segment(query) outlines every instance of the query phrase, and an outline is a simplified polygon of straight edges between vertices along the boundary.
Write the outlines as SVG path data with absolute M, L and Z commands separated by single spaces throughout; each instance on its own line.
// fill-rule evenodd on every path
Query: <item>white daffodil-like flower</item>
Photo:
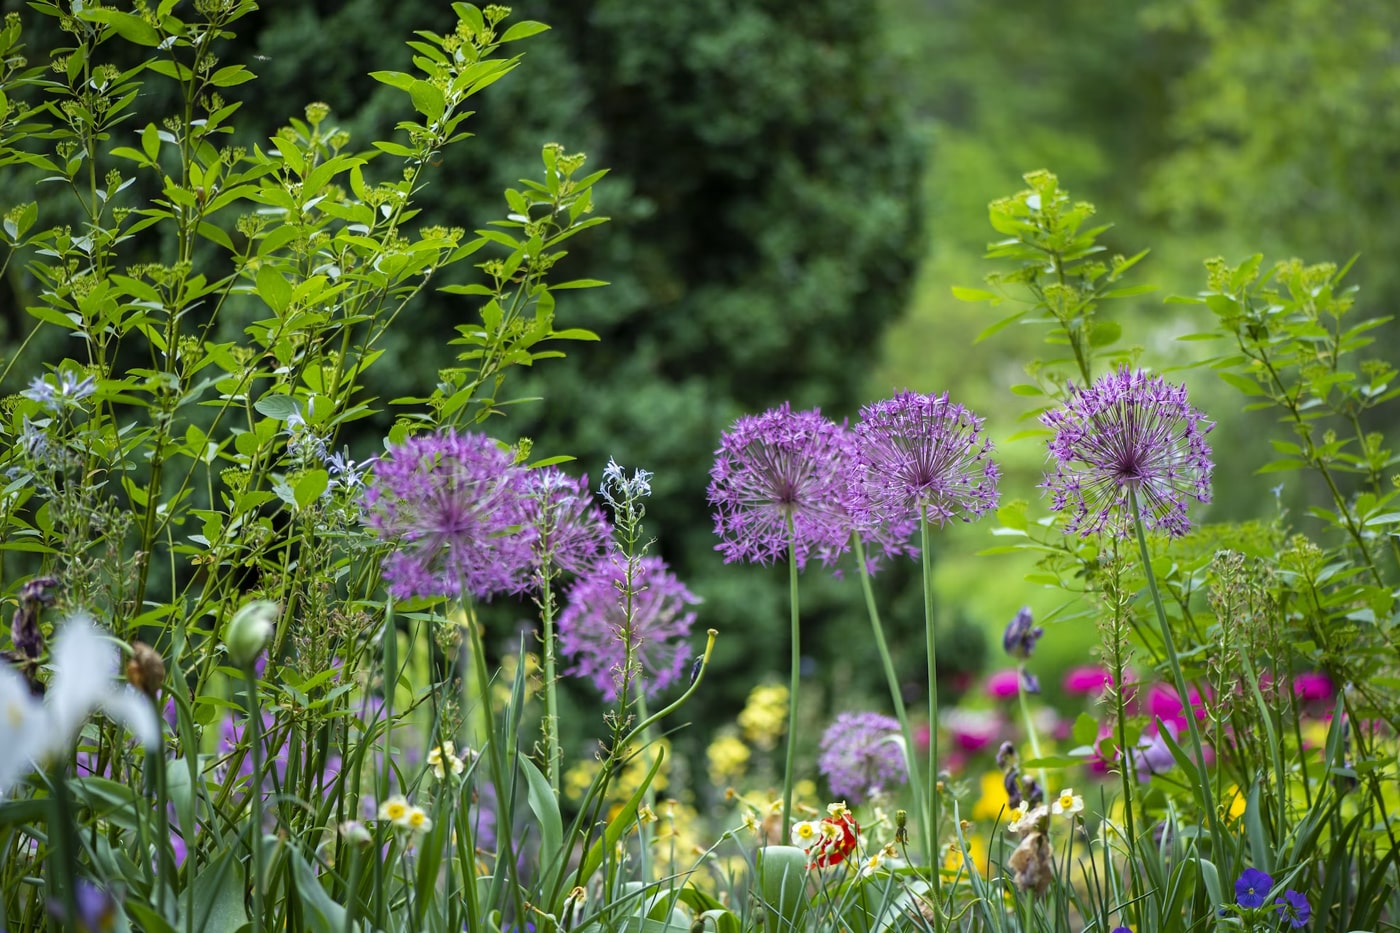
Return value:
M 427 758 L 427 762 L 436 778 L 442 781 L 449 771 L 455 776 L 461 775 L 465 767 L 464 760 L 456 756 L 454 743 L 447 741 L 429 751 Z
M 798 821 L 791 828 L 791 841 L 794 846 L 807 850 L 822 841 L 821 824 L 816 821 Z
M 121 655 L 115 644 L 104 636 L 88 617 L 79 615 L 65 621 L 53 643 L 52 662 L 54 674 L 42 703 L 32 696 L 24 680 L 9 667 L 0 667 L 0 749 L 5 750 L 0 763 L 0 795 L 7 791 L 20 777 L 52 757 L 68 753 L 84 723 L 97 710 L 127 728 L 147 749 L 159 746 L 161 739 L 160 725 L 150 701 L 128 685 L 119 685 L 115 679 Z
M 1024 832 L 1033 830 L 1036 826 L 1049 812 L 1043 804 L 1032 809 L 1027 802 L 1023 801 L 1021 805 L 1012 811 L 1014 815 L 1007 828 L 1013 832 Z
M 413 834 L 422 834 L 432 830 L 433 822 L 423 809 L 417 806 L 409 806 L 403 825 Z
M 1082 796 L 1074 794 L 1072 789 L 1066 788 L 1058 796 L 1052 805 L 1052 812 L 1056 815 L 1063 815 L 1070 817 L 1084 810 L 1084 801 Z
M 386 799 L 380 806 L 378 812 L 379 819 L 388 821 L 400 828 L 408 828 L 408 817 L 410 806 L 406 798 L 402 795 L 393 795 Z

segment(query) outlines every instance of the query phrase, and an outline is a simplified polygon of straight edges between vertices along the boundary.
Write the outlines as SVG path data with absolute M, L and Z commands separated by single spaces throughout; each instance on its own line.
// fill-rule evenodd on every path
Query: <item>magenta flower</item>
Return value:
M 929 519 L 939 526 L 956 517 L 968 522 L 996 506 L 998 467 L 990 458 L 992 444 L 981 436 L 982 420 L 960 405 L 949 403 L 947 395 L 924 395 L 906 391 L 890 399 L 865 406 L 855 428 L 857 457 L 853 477 L 853 512 L 865 522 L 874 524 L 916 521 L 925 510 Z
M 1180 730 L 1187 730 L 1186 712 L 1179 695 L 1172 686 L 1155 682 L 1149 689 L 1147 699 L 1147 708 L 1149 716 L 1154 720 L 1159 719 L 1172 724 Z M 1206 706 L 1198 689 L 1194 687 L 1189 687 L 1189 701 L 1198 722 L 1204 722 L 1207 715 Z
M 900 725 L 894 718 L 875 713 L 846 712 L 839 715 L 825 731 L 821 739 L 818 767 L 836 798 L 845 798 L 850 804 L 861 804 L 885 790 L 907 782 L 904 756 L 899 743 Z
M 1329 676 L 1321 672 L 1306 672 L 1295 675 L 1293 679 L 1293 688 L 1296 695 L 1304 701 L 1315 700 L 1327 700 L 1333 697 L 1333 685 Z
M 523 496 L 525 473 L 493 439 L 479 434 L 460 435 L 450 430 L 440 434 L 412 437 L 377 460 L 365 496 L 366 522 L 396 548 L 384 559 L 383 574 L 394 597 L 451 597 L 487 599 L 498 593 L 522 591 L 529 583 L 534 531 L 525 525 L 527 515 Z
M 533 546 L 537 571 L 547 565 L 578 575 L 585 575 L 604 557 L 611 540 L 611 527 L 594 498 L 586 478 L 572 478 L 555 466 L 546 466 L 528 471 L 526 475 L 524 504 L 527 524 L 535 531 Z
M 617 700 L 626 658 L 626 638 L 630 632 L 635 662 L 634 679 L 639 675 L 645 694 L 652 698 L 679 679 L 689 657 L 687 640 L 697 614 L 686 608 L 700 602 L 669 570 L 662 559 L 646 556 L 634 561 L 629 595 L 626 557 L 615 556 L 575 582 L 568 593 L 568 603 L 557 621 L 561 650 L 575 662 L 569 673 L 590 680 L 609 702 Z
M 768 564 L 787 557 L 791 546 L 800 569 L 814 556 L 830 564 L 849 547 L 852 522 L 846 507 L 847 467 L 853 452 L 847 432 L 817 411 L 792 412 L 787 402 L 758 416 L 741 416 L 721 438 L 706 497 L 714 509 L 715 531 L 722 541 L 715 548 L 723 553 L 726 563 L 737 561 Z
M 1067 693 L 1075 695 L 1097 695 L 1102 693 L 1106 687 L 1112 683 L 1112 675 L 1101 667 L 1093 666 L 1082 666 L 1074 668 L 1067 672 L 1062 681 L 1063 688 Z
M 990 674 L 985 681 L 984 688 L 989 696 L 996 699 L 1003 699 L 1017 696 L 1020 688 L 1020 672 L 1016 669 L 1007 669 Z
M 1086 535 L 1105 532 L 1121 539 L 1135 535 L 1134 518 L 1129 503 L 1129 490 L 1135 490 L 1145 526 L 1178 538 L 1189 530 L 1185 500 L 1210 501 L 1211 451 L 1204 438 L 1214 425 L 1188 403 L 1185 388 L 1125 367 L 1085 388 L 1074 388 L 1065 407 L 1044 413 L 1040 420 L 1055 432 L 1048 449 L 1056 464 L 1054 473 L 1047 473 L 1042 488 L 1050 490 L 1053 510 L 1069 513 L 1064 531 Z

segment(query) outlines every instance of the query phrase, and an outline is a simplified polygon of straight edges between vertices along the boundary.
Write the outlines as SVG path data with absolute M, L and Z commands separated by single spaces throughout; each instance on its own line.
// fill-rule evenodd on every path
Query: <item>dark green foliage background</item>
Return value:
M 469 126 L 480 137 L 447 153 L 432 179 L 433 222 L 477 226 L 501 211 L 499 191 L 519 177 L 537 174 L 539 144 L 554 139 L 612 172 L 598 191 L 598 210 L 614 222 L 576 242 L 563 277 L 602 277 L 611 287 L 561 297 L 561 326 L 587 326 L 601 337 L 509 384 L 507 394 L 544 397 L 517 407 L 490 428 L 500 437 L 530 436 L 537 456 L 571 453 L 595 485 L 608 458 L 656 472 L 647 521 L 658 551 L 704 600 L 698 626 L 721 631 L 714 681 L 691 715 L 715 725 L 732 719 L 752 685 L 787 668 L 787 571 L 722 566 L 704 494 L 717 437 L 735 417 L 790 399 L 799 408 L 818 406 L 837 419 L 856 415 L 883 329 L 901 313 L 922 247 L 919 193 L 926 144 L 916 127 L 873 2 L 756 3 L 719 0 L 679 3 L 537 1 L 513 4 L 512 19 L 539 19 L 554 29 L 524 45 L 526 64 L 490 90 Z M 323 99 L 359 143 L 392 133 L 391 93 L 363 75 L 370 68 L 406 68 L 406 50 L 385 38 L 448 25 L 438 3 L 364 3 L 271 4 L 244 28 L 239 52 L 261 76 L 246 99 L 244 124 L 272 127 L 311 99 Z M 864 611 L 854 577 L 838 582 L 817 566 L 804 579 L 803 630 L 816 673 L 866 666 Z M 433 383 L 451 326 L 473 312 L 472 305 L 440 295 L 419 307 L 396 335 L 398 359 L 377 366 L 375 392 L 385 398 L 425 392 Z M 911 633 L 921 610 L 916 596 L 906 600 Z

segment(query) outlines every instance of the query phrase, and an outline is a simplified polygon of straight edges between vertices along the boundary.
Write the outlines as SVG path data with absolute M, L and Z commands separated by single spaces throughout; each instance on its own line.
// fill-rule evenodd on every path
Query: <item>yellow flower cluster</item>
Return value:
M 745 773 L 751 754 L 749 747 L 736 735 L 729 733 L 722 733 L 711 742 L 706 751 L 710 781 L 717 786 L 724 786 L 738 780 Z
M 787 686 L 775 684 L 755 686 L 749 693 L 745 707 L 739 715 L 738 722 L 747 740 L 763 750 L 772 749 L 785 732 L 789 693 Z

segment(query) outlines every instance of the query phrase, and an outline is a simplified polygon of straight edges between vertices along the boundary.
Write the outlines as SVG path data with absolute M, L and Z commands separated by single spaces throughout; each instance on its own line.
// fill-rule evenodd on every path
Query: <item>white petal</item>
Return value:
M 101 701 L 101 710 L 115 721 L 123 725 L 148 749 L 160 748 L 161 742 L 161 728 L 150 699 L 128 686 L 115 689 Z
M 8 665 L 0 664 L 0 750 L 0 796 L 4 795 L 18 780 L 33 769 L 35 757 L 39 750 L 39 741 L 45 730 L 43 706 L 32 695 L 23 677 Z

